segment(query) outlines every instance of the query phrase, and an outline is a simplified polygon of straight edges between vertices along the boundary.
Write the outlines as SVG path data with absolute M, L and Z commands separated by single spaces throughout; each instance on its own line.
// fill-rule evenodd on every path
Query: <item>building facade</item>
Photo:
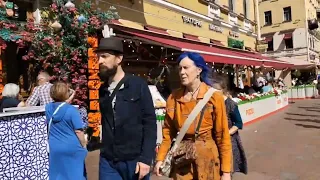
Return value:
M 259 0 L 259 12 L 261 33 L 262 38 L 268 45 L 265 50 L 263 48 L 264 55 L 286 61 L 294 64 L 298 67 L 305 68 L 319 63 L 320 38 L 319 34 L 317 16 L 317 9 L 319 6 L 319 0 L 296 0 L 292 1 L 284 0 Z
M 134 0 L 105 0 L 101 1 L 93 1 L 96 5 L 96 7 L 106 11 L 110 6 L 114 6 L 117 10 L 121 18 L 119 21 L 127 26 L 138 29 L 143 29 L 145 25 L 166 29 L 169 34 L 175 37 L 184 38 L 189 35 L 198 36 L 201 41 L 208 43 L 216 42 L 216 44 L 245 50 L 254 51 L 256 46 L 256 36 L 255 5 L 254 0 L 176 0 L 146 0 L 142 1 Z

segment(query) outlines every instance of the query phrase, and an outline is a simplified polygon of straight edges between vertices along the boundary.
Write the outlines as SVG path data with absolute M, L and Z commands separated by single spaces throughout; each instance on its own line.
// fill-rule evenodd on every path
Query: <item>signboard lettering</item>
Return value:
M 223 31 L 223 29 L 222 28 L 218 26 L 213 24 L 209 24 L 209 30 L 212 30 L 213 31 L 222 33 Z
M 246 114 L 247 116 L 252 115 L 254 114 L 254 110 L 255 109 L 251 108 L 246 110 Z
M 239 33 L 234 31 L 229 31 L 229 35 L 232 37 L 237 38 L 239 37 Z
M 198 27 L 202 27 L 202 21 L 200 21 L 196 19 L 185 16 L 182 16 L 183 22 L 186 23 L 191 24 Z
M 277 104 L 281 104 L 281 100 L 279 100 L 281 99 L 277 100 Z

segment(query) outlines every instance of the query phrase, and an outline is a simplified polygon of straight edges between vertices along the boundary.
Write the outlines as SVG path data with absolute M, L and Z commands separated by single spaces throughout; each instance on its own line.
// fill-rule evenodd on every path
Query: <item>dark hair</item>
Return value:
M 213 76 L 212 85 L 214 88 L 217 83 L 219 85 L 221 89 L 220 89 L 224 94 L 228 94 L 228 81 L 227 77 L 220 75 L 216 74 Z
M 190 52 L 184 52 L 178 57 L 177 62 L 180 63 L 182 59 L 186 58 L 187 57 L 193 61 L 196 66 L 202 69 L 202 71 L 200 75 L 200 80 L 208 85 L 212 86 L 208 78 L 209 69 L 205 62 L 204 58 L 199 54 L 198 53 Z
M 69 88 L 67 83 L 60 81 L 58 81 L 53 84 L 53 85 L 50 89 L 50 95 L 52 99 L 56 102 L 62 102 L 66 101 L 69 97 Z

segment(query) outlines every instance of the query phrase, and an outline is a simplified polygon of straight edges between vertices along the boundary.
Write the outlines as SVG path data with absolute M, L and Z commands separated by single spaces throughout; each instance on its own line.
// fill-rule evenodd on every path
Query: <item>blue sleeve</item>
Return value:
M 51 104 L 48 104 L 45 106 L 45 110 L 46 122 L 48 124 L 51 117 L 51 113 L 50 115 L 48 108 L 49 110 L 49 105 Z
M 82 120 L 80 114 L 80 112 L 75 107 L 71 107 L 71 123 L 74 131 L 75 130 L 83 129 L 83 125 Z
M 241 129 L 243 128 L 243 124 L 241 116 L 237 105 L 234 110 L 231 114 L 231 119 L 234 125 L 235 126 L 239 128 L 237 129 Z

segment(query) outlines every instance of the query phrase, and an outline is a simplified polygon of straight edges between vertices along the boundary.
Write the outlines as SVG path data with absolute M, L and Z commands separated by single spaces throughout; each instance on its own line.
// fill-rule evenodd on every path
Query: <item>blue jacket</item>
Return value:
M 99 91 L 100 99 L 100 109 L 102 116 L 101 123 L 102 121 L 102 140 L 103 146 L 101 150 L 101 156 L 102 156 L 109 160 L 116 161 L 124 161 L 135 160 L 150 165 L 155 154 L 156 141 L 157 131 L 155 111 L 151 94 L 147 84 L 143 79 L 138 77 L 129 75 L 128 79 L 124 83 L 124 87 L 119 90 L 116 95 L 116 101 L 113 114 L 110 95 L 107 84 L 102 85 Z

